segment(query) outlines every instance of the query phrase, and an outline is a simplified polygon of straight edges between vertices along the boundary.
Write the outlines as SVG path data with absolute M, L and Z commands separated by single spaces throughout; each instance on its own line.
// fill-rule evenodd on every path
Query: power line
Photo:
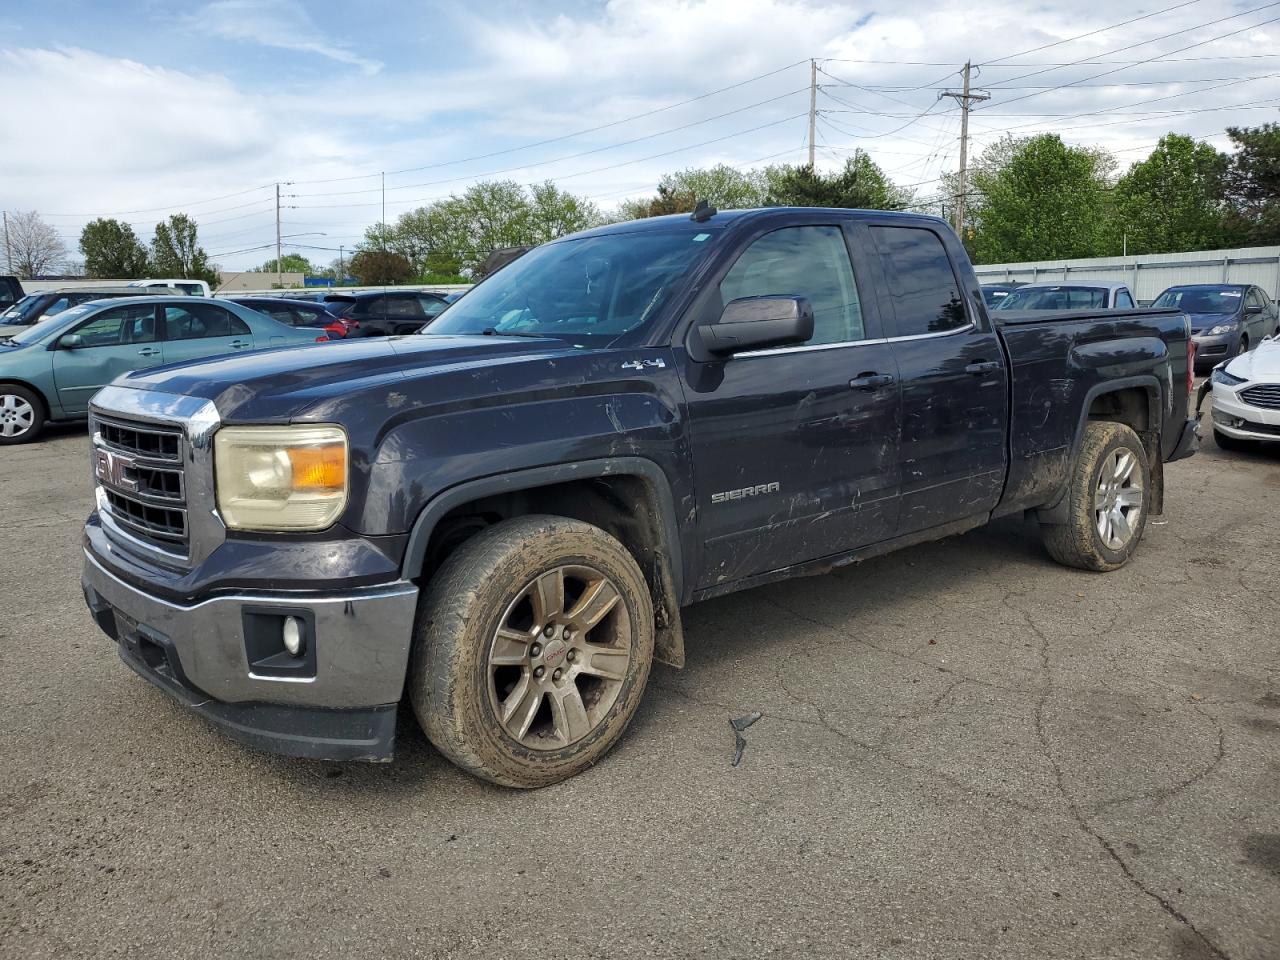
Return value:
M 536 142 L 489 153 L 427 165 L 385 172 L 396 175 L 481 160 L 548 145 L 607 129 L 674 109 L 771 77 L 809 62 L 805 59 L 757 76 L 678 102 L 596 126 Z M 377 177 L 379 173 L 363 175 L 313 180 L 298 180 L 296 184 L 312 184 L 340 182 Z
M 1185 0 L 1166 8 L 1142 15 L 1104 27 L 1071 37 L 1045 44 L 1016 53 L 1003 56 L 979 65 L 979 67 L 988 66 L 1079 40 L 1160 15 L 1197 3 L 1200 0 Z
M 46 213 L 41 215 L 49 217 L 84 218 L 115 217 L 153 212 L 161 212 L 200 205 L 229 199 L 269 188 L 272 184 L 267 184 L 233 193 L 211 198 L 179 204 L 171 204 L 164 206 L 120 211 L 89 214 L 71 213 Z M 237 209 L 235 207 L 225 209 Z

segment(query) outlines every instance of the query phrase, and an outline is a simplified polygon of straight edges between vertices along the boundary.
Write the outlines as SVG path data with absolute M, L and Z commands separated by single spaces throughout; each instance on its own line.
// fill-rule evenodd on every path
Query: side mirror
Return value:
M 68 350 L 80 348 L 84 345 L 83 338 L 78 334 L 68 334 L 61 338 L 59 342 L 59 347 Z
M 1259 305 L 1255 304 L 1246 305 L 1245 311 L 1246 315 L 1255 315 L 1263 313 L 1263 308 Z
M 810 302 L 805 297 L 749 297 L 735 300 L 726 305 L 718 321 L 698 328 L 702 346 L 713 356 L 726 356 L 749 350 L 803 343 L 814 335 L 814 314 Z

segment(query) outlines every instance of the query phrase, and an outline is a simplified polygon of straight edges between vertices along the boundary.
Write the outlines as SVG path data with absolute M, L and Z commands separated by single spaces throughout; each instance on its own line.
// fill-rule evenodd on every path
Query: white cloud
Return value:
M 301 4 L 292 0 L 216 0 L 197 11 L 190 20 L 194 28 L 225 39 L 250 42 L 271 47 L 315 54 L 342 63 L 358 67 L 368 76 L 379 72 L 383 65 L 378 61 L 359 56 L 342 44 L 328 40 Z

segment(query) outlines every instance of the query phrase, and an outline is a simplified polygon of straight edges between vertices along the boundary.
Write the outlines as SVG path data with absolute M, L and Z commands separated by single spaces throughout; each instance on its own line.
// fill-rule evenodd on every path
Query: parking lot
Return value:
M 655 669 L 645 704 L 620 747 L 589 773 L 537 793 L 508 792 L 471 779 L 437 757 L 403 711 L 397 761 L 388 765 L 341 765 L 274 758 L 230 742 L 130 672 L 88 618 L 79 592 L 80 526 L 91 491 L 83 426 L 56 428 L 48 442 L 3 450 L 0 544 L 0 956 L 224 957 L 761 956 L 1280 958 L 1280 603 L 1277 597 L 1280 453 L 1227 454 L 1206 440 L 1196 458 L 1169 466 L 1167 508 L 1132 564 L 1113 575 L 1088 574 L 1056 566 L 1043 554 L 1032 526 L 1015 520 L 819 577 L 756 589 L 686 610 L 688 667 Z M 733 733 L 727 721 L 759 709 L 741 765 L 732 768 Z

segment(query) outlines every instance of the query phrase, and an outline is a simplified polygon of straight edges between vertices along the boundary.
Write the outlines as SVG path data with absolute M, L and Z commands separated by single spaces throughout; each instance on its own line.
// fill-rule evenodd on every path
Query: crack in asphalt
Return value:
M 1067 787 L 1064 771 L 1051 750 L 1044 723 L 1044 711 L 1053 690 L 1053 677 L 1049 654 L 1049 639 L 1030 614 L 1012 604 L 1013 592 L 1008 592 L 1001 601 L 1002 605 L 1021 616 L 1028 628 L 1040 641 L 1040 657 L 1044 680 L 1035 711 L 1035 732 L 1043 754 L 1054 774 L 1058 790 L 1078 827 L 1095 841 L 1118 867 L 1122 875 L 1137 891 L 1156 902 L 1167 914 L 1190 930 L 1214 957 L 1230 960 L 1229 955 L 1196 926 L 1190 918 L 1163 896 L 1149 887 L 1136 875 L 1107 838 L 1091 826 Z M 1220 726 L 1219 748 L 1225 753 Z M 1201 776 L 1191 778 L 1191 783 L 1200 780 Z

